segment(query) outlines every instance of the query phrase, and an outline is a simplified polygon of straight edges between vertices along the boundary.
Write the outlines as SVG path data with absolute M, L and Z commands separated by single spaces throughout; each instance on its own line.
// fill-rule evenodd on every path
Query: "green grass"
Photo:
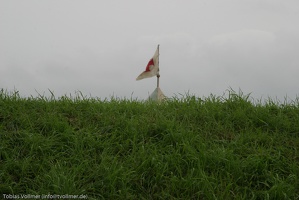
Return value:
M 270 100 L 264 103 L 251 102 L 249 96 L 230 91 L 227 97 L 210 96 L 205 98 L 198 98 L 194 96 L 187 96 L 183 98 L 173 98 L 161 104 L 113 98 L 108 101 L 79 96 L 73 97 L 47 98 L 42 96 L 35 98 L 21 98 L 17 92 L 9 93 L 0 89 L 0 193 L 17 195 L 26 194 L 88 195 L 88 199 L 299 199 L 299 101 L 281 104 Z

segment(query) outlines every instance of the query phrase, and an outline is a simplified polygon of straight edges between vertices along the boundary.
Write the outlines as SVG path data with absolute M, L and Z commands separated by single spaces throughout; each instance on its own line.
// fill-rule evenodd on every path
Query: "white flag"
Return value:
M 150 60 L 147 65 L 145 71 L 140 74 L 136 79 L 137 80 L 142 80 L 140 79 L 148 78 L 158 75 L 159 69 L 159 45 L 158 45 L 157 49 L 154 55 Z

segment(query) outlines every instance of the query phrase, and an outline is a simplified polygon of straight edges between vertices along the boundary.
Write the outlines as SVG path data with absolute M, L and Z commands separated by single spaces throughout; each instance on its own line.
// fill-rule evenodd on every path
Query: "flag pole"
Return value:
M 159 88 L 159 77 L 160 79 L 159 68 L 158 69 L 157 74 L 157 88 Z M 159 45 L 160 47 L 159 43 L 157 48 L 158 48 L 158 68 L 159 67 L 159 54 L 160 56 L 159 51 Z
M 163 93 L 159 87 L 159 80 L 160 76 L 159 71 L 159 46 L 160 46 L 158 43 L 157 51 L 156 51 L 158 54 L 157 61 L 158 62 L 154 64 L 156 65 L 157 64 L 158 69 L 157 70 L 156 77 L 157 75 L 157 87 L 154 91 L 149 97 L 149 98 L 147 99 L 156 101 L 160 102 L 166 98 L 166 97 Z

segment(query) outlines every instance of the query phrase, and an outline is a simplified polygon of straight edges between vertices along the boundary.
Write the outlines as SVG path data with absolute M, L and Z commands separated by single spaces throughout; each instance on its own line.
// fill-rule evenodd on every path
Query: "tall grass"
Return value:
M 9 93 L 0 89 L 0 192 L 4 194 L 51 194 L 88 195 L 88 199 L 299 199 L 299 103 L 295 101 L 289 104 L 282 104 L 269 100 L 263 104 L 251 101 L 249 96 L 232 91 L 225 97 L 210 96 L 205 98 L 198 98 L 194 96 L 186 96 L 182 98 L 172 98 L 161 104 L 113 98 L 109 100 L 87 98 L 80 94 L 74 97 L 65 96 L 58 98 L 40 96 L 36 98 L 21 98 L 17 92 Z

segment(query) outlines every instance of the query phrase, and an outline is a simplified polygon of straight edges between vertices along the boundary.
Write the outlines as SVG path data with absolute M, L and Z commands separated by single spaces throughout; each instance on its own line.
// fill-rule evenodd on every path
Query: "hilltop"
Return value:
M 281 104 L 270 100 L 263 104 L 249 101 L 249 96 L 230 92 L 228 97 L 217 97 L 212 95 L 206 98 L 187 96 L 183 98 L 173 98 L 161 103 L 119 99 L 101 100 L 93 98 L 70 97 L 50 98 L 21 98 L 17 92 L 10 94 L 1 90 L 0 95 L 0 191 L 4 194 L 19 195 L 23 194 L 40 195 L 44 194 L 59 195 L 86 195 L 90 199 L 299 199 L 299 103 Z

